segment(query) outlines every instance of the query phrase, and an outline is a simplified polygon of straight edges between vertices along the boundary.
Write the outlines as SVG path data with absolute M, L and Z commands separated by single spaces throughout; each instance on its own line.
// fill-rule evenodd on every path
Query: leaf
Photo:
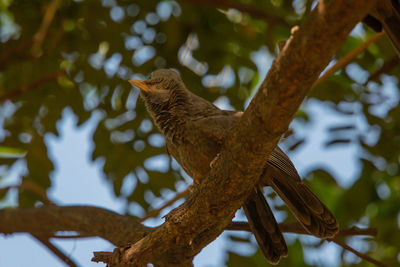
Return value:
M 18 148 L 14 148 L 10 147 L 0 146 L 0 158 L 21 158 L 25 156 L 26 155 L 26 151 Z

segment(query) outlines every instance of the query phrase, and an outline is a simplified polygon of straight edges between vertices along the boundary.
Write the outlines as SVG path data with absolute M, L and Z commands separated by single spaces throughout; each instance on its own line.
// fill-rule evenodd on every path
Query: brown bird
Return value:
M 378 32 L 384 30 L 389 37 L 397 51 L 398 56 L 400 57 L 400 0 L 378 0 L 376 6 L 362 21 L 373 29 Z
M 179 74 L 172 70 L 157 70 L 152 73 L 151 78 L 145 81 L 133 80 L 129 82 L 141 89 L 141 95 L 151 116 L 158 127 L 165 137 L 167 150 L 181 165 L 184 170 L 193 178 L 195 184 L 200 183 L 210 170 L 210 164 L 222 148 L 226 136 L 229 131 L 240 119 L 243 112 L 222 110 L 200 97 L 187 90 Z M 335 218 L 326 206 L 319 199 L 301 180 L 292 162 L 280 148 L 277 146 L 266 161 L 264 173 L 265 177 L 260 181 L 268 181 L 267 184 L 259 184 L 250 195 L 243 207 L 251 229 L 255 236 L 259 246 L 267 259 L 272 263 L 277 263 L 280 258 L 287 255 L 287 249 L 285 241 L 271 210 L 262 192 L 262 186 L 271 186 L 275 191 L 286 203 L 301 224 L 309 233 L 322 238 L 333 237 L 338 230 L 338 224 Z

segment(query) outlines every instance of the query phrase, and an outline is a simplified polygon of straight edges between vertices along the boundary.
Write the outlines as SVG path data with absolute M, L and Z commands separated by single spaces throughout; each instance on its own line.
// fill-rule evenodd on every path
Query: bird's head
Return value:
M 139 80 L 130 80 L 129 82 L 140 89 L 141 96 L 150 108 L 152 107 L 148 105 L 155 105 L 170 106 L 177 102 L 184 100 L 182 98 L 186 97 L 187 93 L 188 93 L 182 80 L 178 73 L 170 69 L 161 69 L 155 71 L 151 73 L 151 78 L 143 81 Z
M 140 89 L 140 94 L 144 101 L 149 112 L 155 120 L 160 129 L 164 130 L 167 125 L 164 125 L 178 114 L 181 116 L 185 114 L 188 103 L 190 103 L 190 93 L 186 88 L 179 74 L 171 69 L 161 69 L 153 72 L 152 71 L 151 78 L 143 81 L 139 80 L 130 80 L 129 82 Z

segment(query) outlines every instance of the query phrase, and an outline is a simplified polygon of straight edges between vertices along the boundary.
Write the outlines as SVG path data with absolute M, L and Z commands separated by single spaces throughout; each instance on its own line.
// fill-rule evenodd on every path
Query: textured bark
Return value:
M 295 113 L 314 82 L 355 25 L 360 21 L 375 2 L 362 0 L 352 1 L 322 1 L 287 42 L 250 105 L 226 141 L 226 146 L 213 163 L 213 167 L 208 176 L 190 196 L 186 202 L 166 216 L 166 222 L 151 233 L 133 245 L 116 250 L 112 259 L 111 266 L 143 266 L 147 263 L 158 265 L 177 265 L 190 260 L 221 233 L 231 221 L 236 211 L 242 204 L 260 176 L 265 160 L 287 128 Z
M 117 246 L 123 246 L 129 243 L 133 243 L 139 240 L 148 233 L 152 231 L 152 228 L 145 227 L 134 219 L 113 212 L 105 209 L 87 206 L 69 206 L 61 207 L 50 205 L 34 208 L 8 210 L 0 210 L 0 233 L 9 234 L 20 232 L 25 232 L 30 233 L 36 236 L 47 237 L 54 237 L 57 231 L 76 231 L 79 236 L 96 236 L 104 238 Z

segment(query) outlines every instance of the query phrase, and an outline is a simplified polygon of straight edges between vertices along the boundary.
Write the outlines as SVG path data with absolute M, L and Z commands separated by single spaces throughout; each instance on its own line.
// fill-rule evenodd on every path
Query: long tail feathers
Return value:
M 303 183 L 287 177 L 284 173 L 277 171 L 271 173 L 271 185 L 274 190 L 283 200 L 306 230 L 317 237 L 324 238 L 333 237 L 339 230 L 338 222 L 333 215 L 321 200 Z
M 288 252 L 286 244 L 282 234 L 270 208 L 263 194 L 260 189 L 256 188 L 252 194 L 249 197 L 243 207 L 251 229 L 256 238 L 260 248 L 267 259 L 274 264 L 278 263 L 281 257 L 286 257 Z

